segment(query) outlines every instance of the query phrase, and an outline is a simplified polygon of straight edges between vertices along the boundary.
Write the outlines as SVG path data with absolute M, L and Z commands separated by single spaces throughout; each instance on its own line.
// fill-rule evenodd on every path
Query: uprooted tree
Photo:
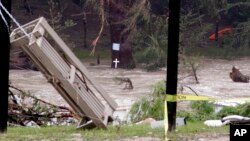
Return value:
M 249 83 L 249 76 L 242 74 L 238 68 L 234 66 L 232 68 L 232 73 L 231 71 L 229 75 L 231 79 L 235 82 L 240 82 Z

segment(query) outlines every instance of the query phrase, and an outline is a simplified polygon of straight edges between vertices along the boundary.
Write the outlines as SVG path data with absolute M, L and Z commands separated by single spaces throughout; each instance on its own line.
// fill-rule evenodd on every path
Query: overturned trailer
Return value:
M 58 35 L 47 22 L 45 18 L 42 17 L 24 25 L 20 28 L 14 29 L 10 36 L 11 44 L 12 48 L 21 48 L 33 62 L 36 66 L 43 74 L 47 79 L 67 102 L 71 106 L 74 111 L 81 119 L 79 123 L 78 128 L 91 128 L 95 127 L 106 128 L 108 121 L 111 121 L 114 110 L 118 107 L 114 100 L 109 97 L 106 93 L 92 78 L 86 68 Z

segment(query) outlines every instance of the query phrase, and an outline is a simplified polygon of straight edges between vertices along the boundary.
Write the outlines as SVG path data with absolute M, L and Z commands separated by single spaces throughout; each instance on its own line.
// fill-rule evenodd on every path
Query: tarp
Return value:
M 218 31 L 218 38 L 222 38 L 225 32 L 226 33 L 231 33 L 232 32 L 232 28 L 224 28 Z M 209 36 L 209 40 L 215 40 L 216 39 L 215 36 L 216 38 L 216 33 L 213 33 L 213 34 Z

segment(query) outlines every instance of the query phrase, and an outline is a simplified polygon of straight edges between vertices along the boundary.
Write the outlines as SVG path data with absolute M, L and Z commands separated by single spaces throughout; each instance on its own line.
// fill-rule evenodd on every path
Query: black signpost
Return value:
M 179 27 L 180 7 L 180 0 L 169 0 L 169 8 L 168 37 L 168 48 L 167 67 L 167 78 L 166 89 L 167 87 L 166 93 L 170 95 L 176 95 L 177 91 L 177 85 L 178 65 L 178 58 L 179 38 Z M 169 131 L 173 131 L 175 129 L 176 125 L 176 106 L 177 106 L 176 102 L 167 102 L 168 112 Z
M 8 110 L 8 94 L 9 74 L 9 60 L 10 48 L 10 44 L 8 28 L 10 24 L 10 20 L 7 15 L 1 7 L 1 10 L 2 14 L 5 18 L 5 21 L 1 16 L 0 19 L 0 37 L 1 45 L 0 43 L 1 51 L 1 56 L 0 63 L 1 69 L 0 90 L 0 133 L 5 133 L 7 130 Z M 11 7 L 11 0 L 0 0 L 3 6 L 9 11 L 10 11 Z M 7 23 L 8 25 L 8 26 L 6 25 Z

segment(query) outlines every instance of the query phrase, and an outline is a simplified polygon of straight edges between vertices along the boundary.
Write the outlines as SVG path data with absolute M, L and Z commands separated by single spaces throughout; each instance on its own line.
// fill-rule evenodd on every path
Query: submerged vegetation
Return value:
M 193 101 L 195 102 L 191 102 L 190 107 L 191 110 L 181 111 L 177 111 L 177 116 L 180 117 L 184 117 L 190 122 L 199 121 L 203 121 L 211 119 L 220 119 L 226 116 L 231 115 L 239 115 L 249 117 L 250 115 L 250 103 L 246 103 L 235 107 L 223 107 L 219 112 L 215 112 L 215 108 L 216 108 L 215 104 L 211 101 Z M 166 89 L 165 86 L 165 82 L 159 82 L 155 84 L 153 94 L 150 96 L 144 97 L 132 105 L 132 107 L 130 111 L 130 117 L 132 122 L 137 122 L 143 120 L 147 118 L 153 118 L 157 120 L 163 120 L 164 118 L 164 106 Z

